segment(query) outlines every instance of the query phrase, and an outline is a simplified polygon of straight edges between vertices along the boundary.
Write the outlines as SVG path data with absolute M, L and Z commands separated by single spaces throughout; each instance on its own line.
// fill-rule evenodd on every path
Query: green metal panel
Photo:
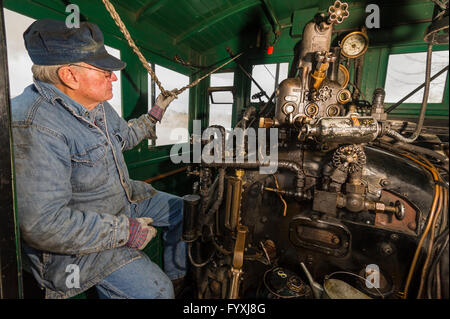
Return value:
M 293 15 L 293 19 L 291 32 L 291 36 L 294 37 L 301 37 L 303 32 L 303 30 L 307 23 L 319 12 L 319 8 L 317 7 L 313 7 L 315 8 L 311 8 L 295 11 Z
M 185 41 L 190 38 L 194 35 L 222 21 L 231 16 L 233 16 L 249 8 L 260 4 L 259 0 L 245 0 L 230 7 L 223 11 L 219 11 L 214 15 L 210 16 L 200 23 L 195 24 L 194 26 L 189 28 L 174 39 L 174 45 Z

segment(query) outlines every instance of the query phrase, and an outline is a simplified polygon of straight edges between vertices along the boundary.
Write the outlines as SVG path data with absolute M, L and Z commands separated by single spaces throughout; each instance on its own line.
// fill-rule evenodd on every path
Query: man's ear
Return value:
M 66 86 L 73 90 L 77 90 L 79 87 L 80 83 L 76 73 L 72 71 L 73 70 L 69 67 L 64 66 L 64 67 L 59 68 L 58 73 L 58 75 L 62 83 Z

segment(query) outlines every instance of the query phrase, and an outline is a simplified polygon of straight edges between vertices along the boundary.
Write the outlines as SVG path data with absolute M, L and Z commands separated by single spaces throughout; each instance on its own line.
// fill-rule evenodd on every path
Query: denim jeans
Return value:
M 170 281 L 185 276 L 186 272 L 186 243 L 181 240 L 183 202 L 181 198 L 164 192 L 159 192 L 150 199 L 136 204 L 132 204 L 131 217 L 151 217 L 154 221 L 153 225 L 164 229 L 162 236 L 164 247 L 163 259 L 164 267 L 164 272 L 142 252 L 143 257 L 133 261 L 123 266 L 105 278 L 96 286 L 101 298 L 151 299 L 158 298 L 168 299 L 174 297 L 172 282 Z

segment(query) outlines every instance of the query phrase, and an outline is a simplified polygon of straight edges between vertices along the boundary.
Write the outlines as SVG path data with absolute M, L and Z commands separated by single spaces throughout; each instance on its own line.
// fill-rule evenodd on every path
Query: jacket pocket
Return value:
M 76 192 L 85 192 L 93 190 L 107 183 L 109 177 L 107 164 L 106 161 L 106 149 L 104 145 L 99 144 L 89 148 L 79 154 L 73 154 L 71 157 L 72 172 L 71 177 L 72 190 Z
M 114 136 L 115 140 L 118 144 L 121 150 L 123 151 L 125 146 L 125 141 L 121 134 L 117 131 L 114 131 Z

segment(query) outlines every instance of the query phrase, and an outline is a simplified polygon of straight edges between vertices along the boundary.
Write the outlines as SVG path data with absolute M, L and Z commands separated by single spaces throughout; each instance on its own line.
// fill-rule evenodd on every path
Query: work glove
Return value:
M 129 218 L 129 238 L 126 244 L 127 247 L 134 248 L 140 250 L 144 249 L 149 242 L 156 236 L 157 230 L 150 225 L 153 223 L 153 218 L 144 217 L 142 218 Z
M 178 98 L 174 95 L 175 96 L 169 95 L 171 96 L 165 97 L 161 92 L 157 98 L 154 106 L 150 109 L 148 113 L 151 117 L 160 122 L 164 114 L 166 109 L 172 101 L 176 98 Z

